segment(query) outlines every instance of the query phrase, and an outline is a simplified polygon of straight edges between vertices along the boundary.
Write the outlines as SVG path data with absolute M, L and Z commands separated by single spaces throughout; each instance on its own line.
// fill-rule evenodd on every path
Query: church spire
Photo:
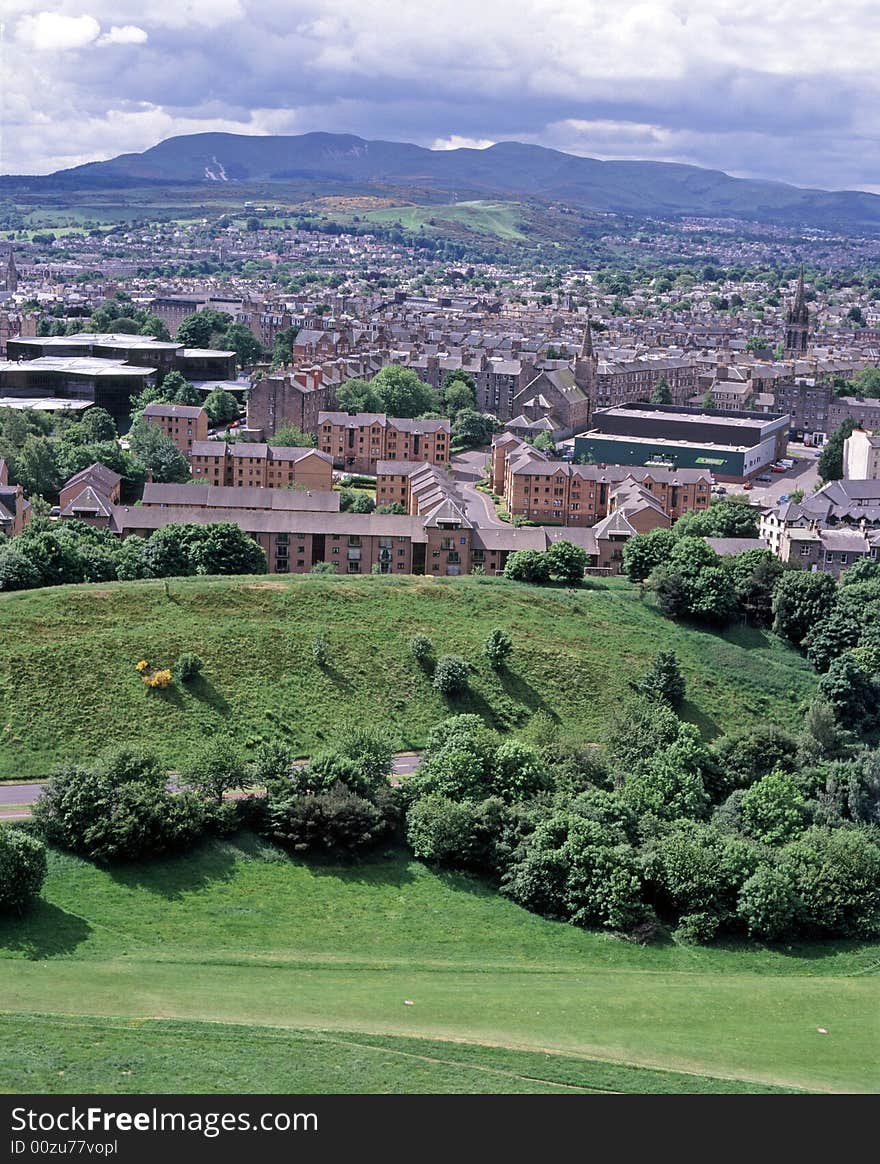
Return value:
M 594 354 L 592 339 L 592 330 L 590 317 L 588 313 L 586 326 L 580 352 L 580 359 L 591 359 Z
M 793 309 L 795 315 L 806 311 L 806 305 L 804 279 L 804 266 L 802 262 L 800 269 Z

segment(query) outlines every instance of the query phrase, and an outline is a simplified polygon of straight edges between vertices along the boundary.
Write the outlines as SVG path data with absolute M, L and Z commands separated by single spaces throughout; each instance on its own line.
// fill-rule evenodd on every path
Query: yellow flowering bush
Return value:
M 147 660 L 142 659 L 136 664 L 135 668 L 138 672 L 142 674 L 148 669 L 149 665 Z
M 146 685 L 152 688 L 164 689 L 170 686 L 172 682 L 172 674 L 170 669 L 159 669 L 148 675 L 143 675 L 143 680 Z

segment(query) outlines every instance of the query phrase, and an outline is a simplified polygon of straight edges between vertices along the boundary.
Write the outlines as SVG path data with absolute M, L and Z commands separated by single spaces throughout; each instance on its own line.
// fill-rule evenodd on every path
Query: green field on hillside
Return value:
M 465 228 L 475 233 L 495 236 L 502 239 L 522 241 L 528 237 L 520 228 L 526 219 L 519 203 L 482 200 L 474 200 L 442 205 L 405 205 L 369 211 L 361 217 L 363 221 L 391 225 L 399 222 L 404 229 L 414 231 L 424 228 L 429 231 L 436 230 L 442 232 L 451 225 Z
M 521 730 L 539 710 L 586 740 L 599 740 L 633 680 L 642 674 L 659 648 L 678 651 L 689 684 L 684 714 L 710 737 L 764 718 L 794 727 L 800 703 L 814 691 L 816 678 L 804 660 L 769 634 L 742 627 L 721 634 L 671 623 L 625 581 L 602 581 L 578 591 L 539 589 L 493 578 L 273 577 L 242 578 L 163 581 L 72 586 L 0 595 L 0 778 L 46 775 L 61 760 L 89 760 L 110 743 L 128 741 L 153 746 L 171 768 L 185 759 L 189 746 L 209 732 L 232 731 L 246 748 L 279 737 L 303 756 L 331 742 L 335 733 L 353 721 L 385 724 L 401 749 L 422 745 L 431 726 L 450 712 L 474 711 L 502 730 Z M 441 697 L 409 653 L 408 642 L 417 631 L 431 635 L 439 652 L 461 654 L 475 665 L 469 694 L 451 701 Z M 183 652 L 196 652 L 206 664 L 200 681 L 163 691 L 145 689 L 134 667 L 143 658 L 156 667 L 171 666 Z M 497 676 L 482 659 L 484 637 L 497 625 L 510 632 L 515 647 L 508 669 Z M 310 647 L 318 632 L 329 642 L 331 662 L 323 671 L 314 664 Z
M 503 898 L 485 881 L 465 874 L 435 871 L 394 850 L 351 864 L 294 860 L 247 834 L 174 859 L 102 869 L 69 855 L 52 854 L 43 899 L 29 916 L 0 921 L 0 1062 L 0 1087 L 6 1090 L 401 1090 L 527 1091 L 544 1090 L 694 1091 L 783 1089 L 874 1091 L 880 1084 L 880 946 L 851 943 L 787 947 L 680 947 L 668 942 L 647 948 L 531 915 Z

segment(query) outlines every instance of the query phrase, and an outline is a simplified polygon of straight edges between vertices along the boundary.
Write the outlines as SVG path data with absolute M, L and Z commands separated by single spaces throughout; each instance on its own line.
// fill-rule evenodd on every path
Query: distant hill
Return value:
M 729 217 L 850 232 L 880 231 L 880 196 L 863 192 L 805 189 L 778 182 L 738 179 L 719 171 L 672 163 L 640 161 L 603 161 L 518 142 L 501 142 L 485 149 L 431 150 L 407 143 L 368 141 L 353 135 L 316 132 L 297 136 L 251 136 L 211 133 L 172 137 L 141 153 L 124 154 L 108 161 L 90 163 L 40 178 L 0 178 L 0 190 L 16 188 L 26 182 L 31 190 L 114 188 L 152 184 L 317 183 L 325 191 L 344 189 L 418 190 L 420 196 L 515 199 L 529 198 L 560 202 L 585 210 L 635 215 Z

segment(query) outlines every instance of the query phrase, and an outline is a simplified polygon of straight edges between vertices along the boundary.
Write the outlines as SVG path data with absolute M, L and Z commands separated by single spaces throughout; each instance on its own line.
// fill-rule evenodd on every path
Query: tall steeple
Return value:
M 4 281 L 5 290 L 10 293 L 16 293 L 18 285 L 18 273 L 15 264 L 13 250 L 10 245 L 9 249 Z
M 785 359 L 797 359 L 805 357 L 808 352 L 810 324 L 810 314 L 806 302 L 804 280 L 804 268 L 802 263 L 799 276 L 794 301 L 788 309 L 786 316 L 786 331 L 784 347 Z
M 590 397 L 594 398 L 597 382 L 598 360 L 593 347 L 591 322 L 588 314 L 586 326 L 580 350 L 575 362 L 574 371 L 575 384 Z

